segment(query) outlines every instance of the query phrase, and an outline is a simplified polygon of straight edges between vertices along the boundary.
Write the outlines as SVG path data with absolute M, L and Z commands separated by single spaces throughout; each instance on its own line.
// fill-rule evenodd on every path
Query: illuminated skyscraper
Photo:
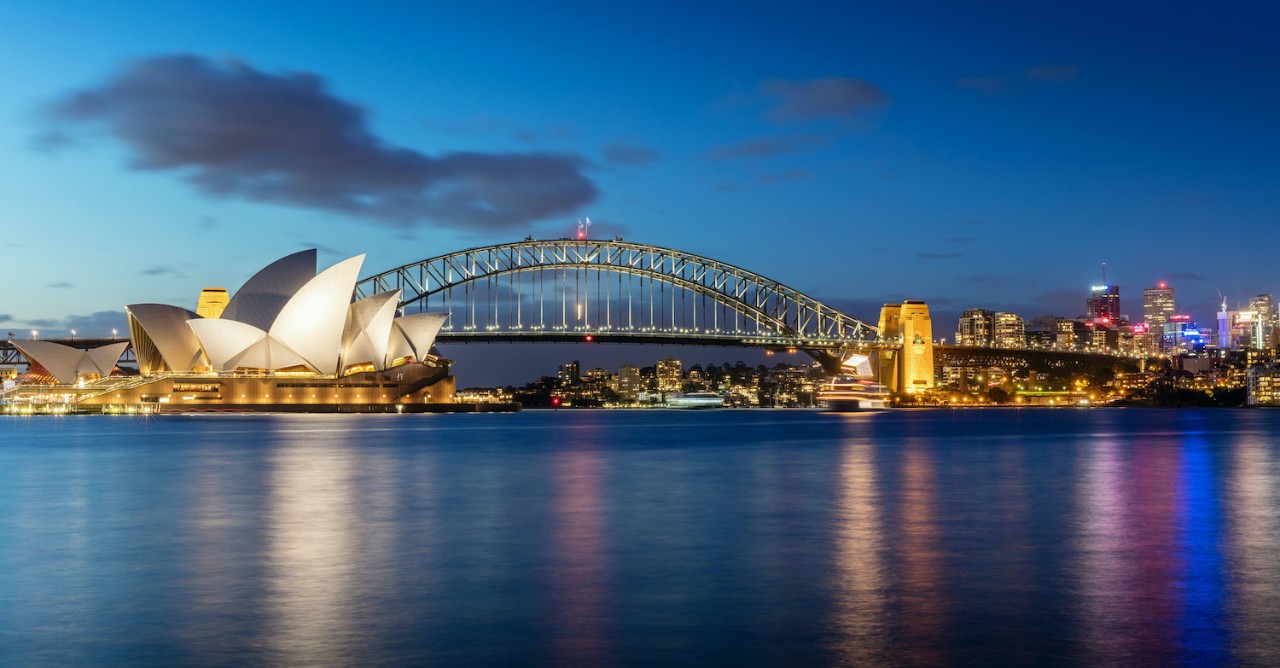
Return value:
M 1086 316 L 1088 320 L 1100 322 L 1109 325 L 1120 321 L 1120 302 L 1119 287 L 1115 285 L 1092 286 L 1092 293 L 1086 304 Z
M 1261 349 L 1277 347 L 1277 337 L 1280 332 L 1277 327 L 1278 316 L 1272 293 L 1256 295 L 1249 301 L 1249 310 L 1256 313 L 1255 336 L 1255 343 L 1253 347 Z
M 1175 312 L 1175 304 L 1174 289 L 1164 282 L 1160 282 L 1154 287 L 1144 288 L 1143 295 L 1143 318 L 1152 331 L 1163 331 L 1163 326 Z

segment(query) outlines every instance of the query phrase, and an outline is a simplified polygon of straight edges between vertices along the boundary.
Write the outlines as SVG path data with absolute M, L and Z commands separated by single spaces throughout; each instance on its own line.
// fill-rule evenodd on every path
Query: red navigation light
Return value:
M 1102 320 L 1103 323 L 1110 323 L 1110 321 L 1109 317 L 1103 317 Z
M 551 402 L 553 406 L 560 406 L 561 404 L 561 398 L 557 396 L 558 397 L 552 397 Z
M 585 342 L 589 342 L 593 341 L 593 336 L 589 334 L 585 336 Z
M 1162 281 L 1163 282 L 1159 282 L 1158 287 L 1162 289 L 1166 288 L 1166 283 Z

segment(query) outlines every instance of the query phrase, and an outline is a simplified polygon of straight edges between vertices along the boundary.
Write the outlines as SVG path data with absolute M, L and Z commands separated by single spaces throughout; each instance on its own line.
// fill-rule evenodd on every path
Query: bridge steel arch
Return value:
M 619 278 L 619 299 L 622 295 L 621 276 L 659 283 L 703 298 L 756 324 L 750 338 L 765 346 L 831 350 L 840 350 L 874 341 L 879 330 L 780 282 L 720 260 L 662 247 L 615 240 L 525 240 L 520 242 L 473 248 L 404 265 L 361 280 L 356 287 L 357 298 L 389 290 L 402 290 L 401 308 L 421 310 L 444 306 L 440 299 L 457 288 L 484 281 L 500 283 L 505 276 L 509 288 L 518 284 L 512 277 L 537 272 L 596 272 L 596 280 Z M 660 327 L 654 320 L 637 328 L 632 322 L 612 324 L 608 309 L 602 323 L 561 322 L 554 330 L 611 333 L 609 340 L 625 340 L 632 331 L 637 341 Z M 694 314 L 695 329 L 686 330 L 694 340 L 701 332 L 709 340 L 721 331 L 718 322 L 703 312 L 703 327 L 697 327 L 698 315 L 695 301 Z M 512 339 L 539 329 L 521 322 L 507 331 Z M 463 332 L 476 327 L 474 321 L 461 327 Z M 452 339 L 449 328 L 441 333 L 442 339 Z M 562 287 L 552 289 L 568 291 L 567 273 Z M 582 294 L 575 279 L 575 296 Z M 503 337 L 486 334 L 486 341 Z

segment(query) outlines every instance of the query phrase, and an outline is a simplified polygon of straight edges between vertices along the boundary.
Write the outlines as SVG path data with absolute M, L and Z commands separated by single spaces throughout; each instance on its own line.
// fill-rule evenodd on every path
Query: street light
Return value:
M 113 339 L 118 337 L 118 331 L 115 327 L 112 330 L 112 335 Z
M 35 340 L 38 336 L 38 331 L 36 330 L 31 330 L 32 339 Z

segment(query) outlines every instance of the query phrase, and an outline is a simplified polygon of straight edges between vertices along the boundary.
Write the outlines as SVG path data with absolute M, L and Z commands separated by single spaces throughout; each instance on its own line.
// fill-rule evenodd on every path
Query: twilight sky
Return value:
M 0 329 L 102 333 L 123 322 L 124 303 L 161 302 L 192 306 L 202 285 L 239 286 L 253 271 L 287 252 L 318 246 L 323 266 L 366 252 L 365 274 L 468 246 L 569 235 L 582 215 L 595 220 L 594 235 L 676 247 L 745 266 L 874 322 L 879 303 L 917 297 L 932 304 L 937 336 L 952 336 L 959 309 L 978 306 L 1035 315 L 1078 315 L 1104 260 L 1126 313 L 1141 319 L 1140 288 L 1166 279 L 1177 289 L 1179 308 L 1208 323 L 1220 289 L 1233 304 L 1259 292 L 1280 292 L 1280 39 L 1280 8 L 1270 3 L 1075 3 L 1051 10 L 1042 3 L 744 3 L 654 8 L 652 3 L 318 3 L 8 3 L 0 6 L 0 247 L 6 288 L 0 295 Z M 523 380 L 577 352 L 548 346 L 534 370 L 503 379 L 485 372 L 462 383 Z M 441 351 L 457 359 L 529 357 L 523 352 L 476 347 Z M 742 352 L 697 351 L 690 360 L 738 359 Z

